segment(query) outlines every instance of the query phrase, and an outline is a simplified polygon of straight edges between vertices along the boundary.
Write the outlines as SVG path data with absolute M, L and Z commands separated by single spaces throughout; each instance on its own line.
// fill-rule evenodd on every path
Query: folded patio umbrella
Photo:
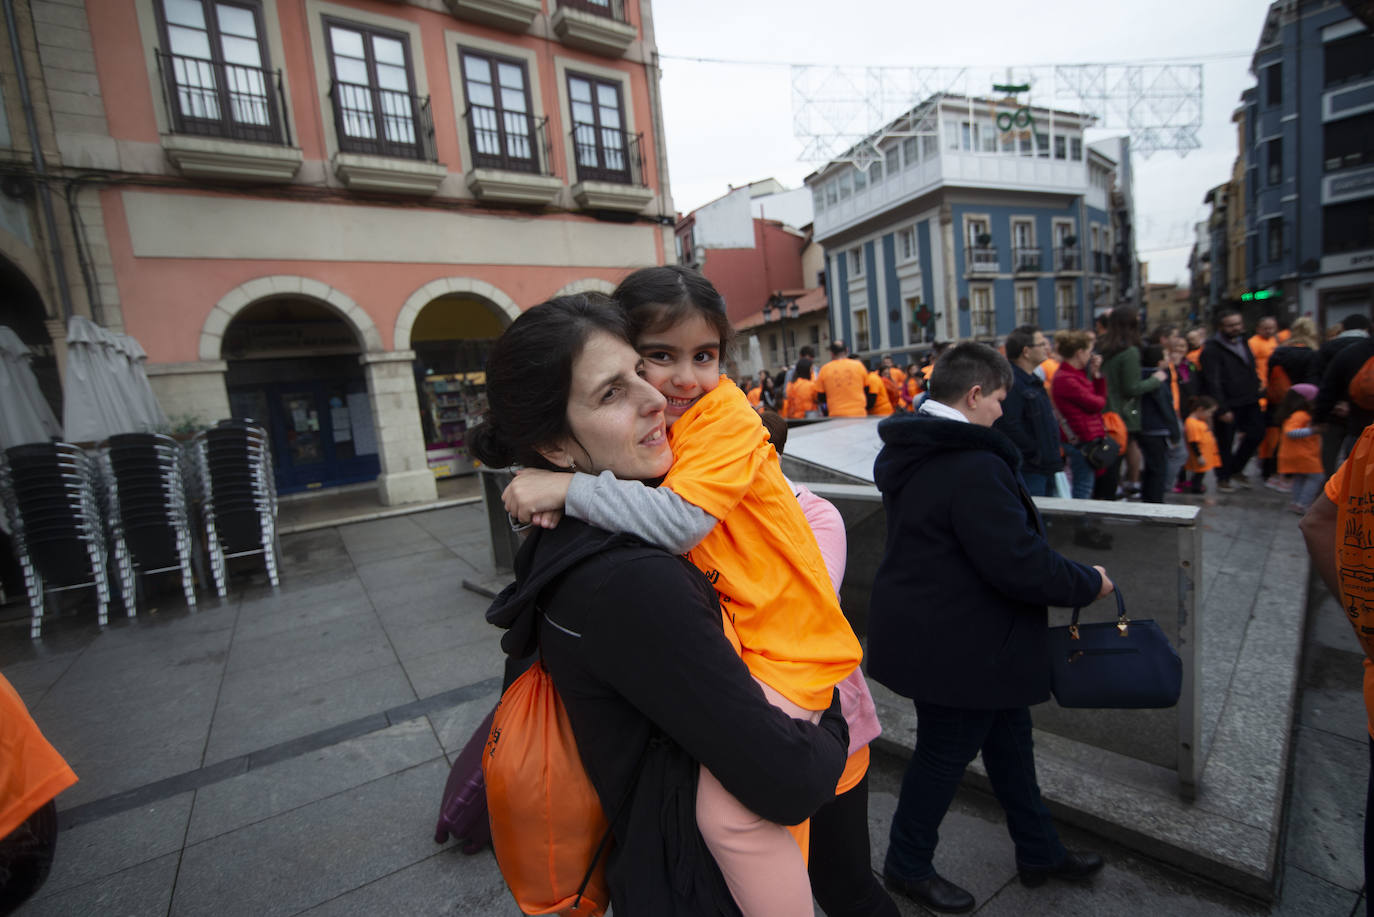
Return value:
M 0 452 L 12 446 L 63 438 L 63 430 L 41 392 L 31 367 L 32 354 L 12 329 L 0 325 L 0 407 Z
M 119 433 L 151 432 L 166 428 L 168 421 L 149 385 L 144 367 L 146 353 L 133 337 L 111 332 L 80 316 L 73 316 L 68 323 L 66 376 L 64 382 L 64 424 L 67 440 L 73 442 L 97 442 Z

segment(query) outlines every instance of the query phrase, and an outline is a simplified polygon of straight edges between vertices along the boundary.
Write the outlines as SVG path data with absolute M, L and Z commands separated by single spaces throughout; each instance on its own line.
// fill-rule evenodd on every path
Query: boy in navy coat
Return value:
M 873 585 L 868 639 L 870 676 L 914 702 L 918 717 L 917 745 L 904 779 L 883 871 L 888 886 L 934 910 L 958 914 L 974 907 L 973 895 L 936 874 L 932 863 L 939 827 L 969 762 L 981 752 L 995 794 L 1006 812 L 1022 883 L 1035 887 L 1051 877 L 1081 881 L 1102 868 L 1097 854 L 1068 852 L 1061 843 L 1036 783 L 1029 706 L 1050 698 L 1047 606 L 1083 606 L 1114 589 L 1104 569 L 1075 563 L 1056 553 L 1045 540 L 1042 521 L 1020 478 L 1020 453 L 1006 436 L 992 429 L 1012 381 L 1011 366 L 987 344 L 967 343 L 954 347 L 939 360 L 930 379 L 930 395 L 915 415 L 895 415 L 878 426 L 884 445 L 874 465 L 887 516 L 886 551 Z

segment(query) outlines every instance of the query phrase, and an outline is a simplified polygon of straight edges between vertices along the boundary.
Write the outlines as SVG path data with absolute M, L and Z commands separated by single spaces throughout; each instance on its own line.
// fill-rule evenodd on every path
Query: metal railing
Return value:
M 1042 270 L 1042 264 L 1041 249 L 1037 247 L 1018 247 L 1013 249 L 1013 271 L 1018 272 L 1037 272 Z
M 856 350 L 860 352 L 868 350 L 870 341 L 869 333 L 866 330 L 861 332 L 856 332 L 855 339 Z
M 220 62 L 154 50 L 165 107 L 173 133 L 215 137 L 287 146 L 292 144 L 280 71 Z
M 971 248 L 967 251 L 968 263 L 968 271 L 973 272 L 996 272 L 998 268 L 998 252 L 996 246 L 980 246 Z
M 631 134 L 622 130 L 575 122 L 571 135 L 578 179 L 609 182 L 631 185 L 644 185 L 642 174 L 642 133 Z
M 552 176 L 551 146 L 548 136 L 548 117 L 537 119 L 523 113 L 499 112 L 494 108 L 470 105 L 464 113 L 474 167 L 498 169 L 547 176 Z
M 989 336 L 994 334 L 995 324 L 995 314 L 993 309 L 973 309 L 970 314 L 971 332 L 974 336 Z
M 331 84 L 329 92 L 340 151 L 434 162 L 437 158 L 434 145 L 434 131 L 429 98 L 371 86 L 350 83 L 334 80 Z
M 1076 246 L 1064 246 L 1054 248 L 1054 270 L 1058 272 L 1079 271 L 1083 269 L 1081 250 Z
M 557 5 L 563 7 L 580 11 L 622 22 L 627 22 L 623 0 L 558 0 Z

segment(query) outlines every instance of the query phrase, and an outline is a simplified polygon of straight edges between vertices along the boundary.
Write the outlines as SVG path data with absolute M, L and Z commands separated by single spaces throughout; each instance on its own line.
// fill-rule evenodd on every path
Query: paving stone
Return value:
M 399 663 L 311 685 L 294 692 L 277 697 L 270 707 L 250 701 L 231 707 L 220 706 L 216 711 L 205 753 L 205 763 L 211 763 L 273 745 L 415 700 L 415 695 Z
M 263 667 L 289 665 L 304 655 L 331 653 L 351 643 L 371 643 L 385 639 L 386 635 L 375 614 L 353 614 L 341 617 L 323 619 L 281 632 L 251 639 L 235 640 L 231 647 L 225 673 L 231 675 Z
M 166 800 L 114 815 L 98 821 L 59 833 L 52 870 L 46 883 L 35 895 L 35 899 L 46 899 L 93 881 L 115 876 L 130 868 L 178 852 L 183 845 L 193 794 L 188 792 Z M 95 911 L 69 911 L 70 914 L 99 913 Z M 59 813 L 63 807 L 59 797 Z
M 285 698 L 294 697 L 316 685 L 334 682 L 397 663 L 397 656 L 383 633 L 371 633 L 364 637 L 341 643 L 330 643 L 328 649 L 301 653 L 288 664 L 259 666 L 235 671 L 222 680 L 216 716 L 243 708 L 269 709 Z
M 505 654 L 500 650 L 500 633 L 492 633 L 487 637 L 439 652 L 402 659 L 402 663 L 418 697 L 425 698 L 486 678 L 503 676 Z
M 165 917 L 168 912 L 180 857 L 177 851 L 54 894 L 46 888 L 41 891 L 47 895 L 32 899 L 15 912 L 15 917 L 72 917 L 76 915 L 119 915 L 123 917 Z M 64 834 L 58 844 L 58 851 L 67 840 Z
M 364 591 L 359 586 L 357 593 L 301 606 L 285 605 L 261 612 L 255 608 L 243 612 L 234 636 L 235 642 L 250 641 L 285 634 L 301 627 L 315 627 L 332 620 L 361 614 L 374 615 L 374 607 Z
M 1312 589 L 1320 589 L 1320 599 L 1315 602 L 1309 615 L 1307 638 L 1309 643 L 1362 655 L 1360 645 L 1347 617 L 1339 603 L 1319 580 L 1313 580 Z
M 409 659 L 447 649 L 452 650 L 474 643 L 487 643 L 494 636 L 498 641 L 503 632 L 486 621 L 483 613 L 474 610 L 471 603 L 464 600 L 461 606 L 452 608 L 447 614 L 432 618 L 426 613 L 420 615 L 392 614 L 379 615 L 383 627 L 390 638 L 400 659 Z M 407 620 L 418 616 L 419 621 Z M 396 623 L 399 616 L 403 623 Z
M 1364 913 L 1363 909 L 1357 911 L 1354 906 L 1361 897 L 1358 893 L 1332 884 L 1290 864 L 1284 870 L 1279 899 L 1269 913 L 1271 917 L 1308 917 L 1312 915 L 1347 915 L 1354 917 Z
M 301 917 L 373 917 L 378 914 L 439 915 L 482 917 L 503 917 L 520 913 L 502 878 L 490 848 L 474 855 L 464 855 L 452 844 L 430 857 L 301 913 Z
M 1294 762 L 1293 789 L 1289 806 L 1287 857 L 1292 865 L 1329 883 L 1351 891 L 1363 888 L 1363 843 L 1366 785 L 1369 763 L 1368 742 L 1362 743 L 1299 726 L 1299 739 Z
M 196 794 L 186 843 L 193 844 L 234 830 L 441 756 L 442 751 L 429 720 L 417 718 L 325 748 L 252 770 L 234 778 L 205 787 Z M 434 792 L 433 803 L 437 818 L 441 786 Z
M 35 659 L 3 666 L 3 675 L 32 711 L 50 689 L 73 664 L 77 658 L 77 654 L 69 654 L 59 657 Z
M 455 555 L 446 548 L 441 547 L 365 565 L 358 570 L 358 575 L 370 595 L 379 594 L 399 585 L 429 576 L 431 571 L 451 568 Z
M 454 558 L 450 561 L 427 572 L 425 576 L 370 593 L 368 597 L 375 608 L 380 612 L 402 610 L 437 617 L 465 603 L 469 594 L 462 586 L 463 580 L 471 576 L 472 572 Z M 490 600 L 477 596 L 472 597 L 480 600 L 483 611 Z
M 500 697 L 499 685 L 487 695 L 464 703 L 432 712 L 428 716 L 446 754 L 452 757 L 462 750 L 487 714 L 492 711 Z
M 290 915 L 357 889 L 434 854 L 432 825 L 448 767 L 441 758 L 185 848 L 171 910 L 181 917 L 214 917 Z
M 406 515 L 352 524 L 338 529 L 343 545 L 357 563 L 370 563 L 397 555 L 387 552 L 399 546 L 433 543 L 435 539 L 432 534 L 416 522 L 412 516 Z

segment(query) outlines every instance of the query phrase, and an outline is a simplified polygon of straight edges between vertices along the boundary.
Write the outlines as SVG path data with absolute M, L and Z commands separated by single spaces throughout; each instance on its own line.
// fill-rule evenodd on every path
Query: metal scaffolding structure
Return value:
M 959 97 L 972 106 L 991 106 L 996 116 L 1012 117 L 1022 107 L 1067 111 L 1092 116 L 1095 126 L 1129 134 L 1132 151 L 1147 157 L 1158 151 L 1171 150 L 1182 156 L 1201 146 L 1197 135 L 1202 123 L 1203 65 L 1190 63 L 1147 63 L 1139 64 L 1062 64 L 1008 68 L 876 67 L 792 65 L 794 135 L 804 144 L 800 160 L 820 163 L 846 160 L 864 169 L 881 156 L 879 145 L 889 138 L 937 134 L 935 100 L 944 95 Z

